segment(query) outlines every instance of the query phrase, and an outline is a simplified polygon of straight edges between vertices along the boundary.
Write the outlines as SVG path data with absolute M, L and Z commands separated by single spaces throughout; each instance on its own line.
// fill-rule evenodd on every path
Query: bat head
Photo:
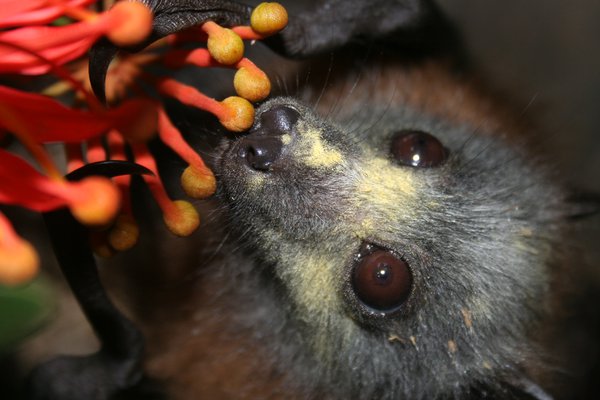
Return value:
M 272 99 L 257 110 L 256 122 L 249 133 L 224 147 L 218 165 L 222 195 L 243 241 L 258 259 L 268 284 L 278 287 L 276 303 L 285 311 L 284 323 L 295 343 L 291 355 L 299 366 L 295 376 L 306 376 L 305 381 L 331 387 L 347 398 L 436 398 L 449 393 L 459 396 L 479 385 L 500 387 L 521 374 L 523 359 L 540 359 L 530 334 L 545 313 L 550 292 L 550 269 L 563 218 L 562 194 L 545 171 L 520 148 L 501 140 L 503 132 L 486 132 L 486 128 L 444 119 L 400 101 L 384 104 L 359 101 L 335 121 L 317 115 L 313 109 L 289 97 Z

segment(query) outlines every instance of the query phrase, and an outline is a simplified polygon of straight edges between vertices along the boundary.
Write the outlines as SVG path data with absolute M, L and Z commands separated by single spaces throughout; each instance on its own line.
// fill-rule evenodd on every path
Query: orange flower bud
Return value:
M 262 35 L 266 36 L 274 34 L 283 29 L 287 25 L 288 19 L 288 15 L 286 9 L 279 3 L 271 2 L 273 3 L 261 3 L 254 9 L 251 15 L 251 26 L 254 31 Z
M 221 27 L 213 22 L 208 22 L 203 25 L 203 27 L 208 34 L 207 48 L 211 56 L 218 62 L 225 65 L 231 65 L 236 63 L 243 57 L 244 49 L 244 45 L 240 36 L 230 29 Z
M 106 231 L 92 231 L 90 237 L 90 244 L 93 251 L 97 256 L 106 259 L 110 258 L 116 254 L 116 252 L 109 243 L 107 239 Z
M 188 166 L 181 176 L 181 184 L 186 194 L 190 197 L 198 199 L 206 198 L 214 194 L 216 190 L 216 181 L 214 175 L 208 168 L 201 172 L 192 166 Z
M 252 126 L 254 119 L 254 109 L 252 105 L 248 100 L 236 96 L 232 96 L 225 99 L 220 103 L 226 111 L 226 116 L 219 119 L 221 124 L 228 130 L 236 132 L 241 132 L 247 130 Z
M 128 2 L 123 1 L 117 3 L 108 13 L 108 17 L 115 19 L 115 26 L 110 29 L 106 35 L 112 42 L 118 46 L 129 46 L 137 44 L 141 42 L 148 37 L 152 30 L 152 26 L 153 16 L 151 10 L 145 5 L 138 1 Z
M 242 67 L 236 73 L 234 77 L 234 87 L 238 95 L 252 102 L 257 102 L 263 100 L 269 95 L 271 88 L 271 84 L 266 74 L 257 68 L 253 69 Z
M 69 208 L 76 219 L 83 224 L 88 225 L 104 225 L 112 221 L 119 209 L 120 205 L 120 194 L 116 186 L 107 178 L 96 176 L 92 176 L 73 184 L 71 191 L 75 195 L 72 196 Z
M 35 250 L 28 241 L 16 237 L 9 245 L 0 245 L 0 283 L 6 285 L 17 285 L 25 283 L 31 280 L 37 274 L 39 267 L 39 259 Z
M 184 237 L 192 234 L 198 227 L 200 222 L 200 218 L 198 213 L 191 203 L 183 200 L 177 200 L 173 202 L 173 208 L 167 213 L 163 214 L 164 221 L 170 231 L 175 235 Z
M 112 248 L 118 251 L 123 251 L 132 248 L 137 243 L 139 236 L 139 227 L 131 215 L 123 214 L 117 217 L 113 226 L 108 233 L 108 242 Z

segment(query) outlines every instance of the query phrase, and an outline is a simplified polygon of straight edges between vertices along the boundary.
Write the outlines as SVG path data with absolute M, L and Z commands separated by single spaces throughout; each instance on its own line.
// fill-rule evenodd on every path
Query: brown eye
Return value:
M 397 308 L 405 302 L 409 295 L 412 283 L 412 276 L 408 264 L 391 253 L 384 250 L 376 250 L 376 251 L 364 257 L 355 267 L 352 278 L 353 289 L 359 300 L 369 307 L 379 311 L 391 311 Z
M 447 159 L 447 151 L 437 138 L 425 132 L 414 130 L 403 130 L 396 133 L 392 141 L 391 152 L 395 160 L 402 165 L 417 167 L 435 167 L 440 165 Z

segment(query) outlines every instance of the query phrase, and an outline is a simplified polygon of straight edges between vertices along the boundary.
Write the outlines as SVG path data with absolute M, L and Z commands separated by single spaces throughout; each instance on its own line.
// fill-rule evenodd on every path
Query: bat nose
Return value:
M 293 135 L 294 129 L 294 125 L 300 116 L 297 111 L 287 106 L 279 105 L 267 110 L 260 115 L 258 123 L 256 125 L 247 136 L 241 139 L 238 154 L 252 169 L 265 172 L 269 171 L 274 162 L 281 157 L 285 146 L 283 138 L 284 135 Z
M 255 138 L 248 138 L 243 140 L 243 145 L 240 149 L 239 155 L 244 158 L 246 163 L 253 169 L 260 171 L 268 171 L 273 163 L 278 159 L 281 154 L 283 145 L 280 138 L 274 137 L 257 137 Z

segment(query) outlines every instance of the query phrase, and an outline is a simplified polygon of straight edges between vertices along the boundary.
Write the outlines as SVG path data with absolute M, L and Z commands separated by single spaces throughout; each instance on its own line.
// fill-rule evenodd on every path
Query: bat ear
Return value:
M 377 42 L 404 49 L 417 49 L 425 53 L 429 52 L 434 48 L 449 48 L 460 42 L 452 26 L 432 0 L 319 0 L 312 3 L 313 7 L 296 15 L 291 15 L 287 26 L 282 32 L 264 41 L 274 50 L 289 57 L 301 58 L 318 55 L 351 44 L 370 44 Z
M 578 220 L 600 214 L 600 194 L 596 193 L 586 192 L 578 190 L 572 190 L 571 195 L 566 198 L 569 205 L 569 209 L 568 218 L 571 220 Z

